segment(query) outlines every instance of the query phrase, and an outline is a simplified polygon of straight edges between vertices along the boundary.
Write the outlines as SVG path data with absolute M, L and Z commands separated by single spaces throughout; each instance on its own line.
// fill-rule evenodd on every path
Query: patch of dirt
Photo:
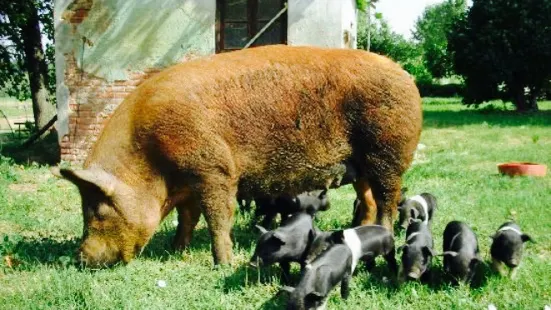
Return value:
M 20 229 L 19 225 L 13 223 L 8 221 L 0 221 L 0 234 L 12 234 L 12 233 L 20 231 Z
M 17 192 L 25 192 L 23 193 L 30 192 L 36 192 L 38 188 L 38 185 L 36 184 L 27 183 L 23 183 L 21 184 L 10 184 L 8 187 L 9 190 Z

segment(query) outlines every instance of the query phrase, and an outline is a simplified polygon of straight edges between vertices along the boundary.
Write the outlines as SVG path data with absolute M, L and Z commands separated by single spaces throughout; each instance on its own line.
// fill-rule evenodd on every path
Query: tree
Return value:
M 445 2 L 429 6 L 425 10 L 423 14 L 416 22 L 413 34 L 415 39 L 419 42 L 423 50 L 423 60 L 426 67 L 434 78 L 442 78 L 448 76 L 453 75 L 453 63 L 447 48 L 448 43 L 447 36 L 455 22 L 464 15 L 467 7 L 465 0 L 446 0 Z
M 474 0 L 471 8 L 465 18 L 460 19 L 454 26 L 449 36 L 449 50 L 452 54 L 455 71 L 464 77 L 466 89 L 464 100 L 466 104 L 478 104 L 493 99 L 511 100 L 519 111 L 537 110 L 537 97 L 551 77 L 551 7 L 551 0 L 526 0 L 520 1 L 498 0 L 488 1 Z
M 8 94 L 21 100 L 32 99 L 34 119 L 37 127 L 41 128 L 51 120 L 55 113 L 55 108 L 52 104 L 55 87 L 55 79 L 53 71 L 54 58 L 53 47 L 53 5 L 52 0 L 40 0 L 8 1 L 2 0 L 0 4 L 0 88 Z M 45 55 L 42 42 L 43 31 L 47 38 Z
M 401 35 L 392 31 L 387 23 L 384 19 L 378 19 L 373 23 L 371 23 L 371 51 L 388 57 L 401 64 L 405 70 L 415 77 L 417 82 L 425 82 L 430 83 L 432 77 L 425 67 L 422 61 L 422 50 L 418 44 L 406 39 Z M 358 25 L 358 48 L 362 49 L 366 49 L 368 36 L 365 18 L 360 18 Z

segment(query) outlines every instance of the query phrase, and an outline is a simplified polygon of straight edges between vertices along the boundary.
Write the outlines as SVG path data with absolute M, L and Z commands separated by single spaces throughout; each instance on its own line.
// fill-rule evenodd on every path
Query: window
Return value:
M 217 17 L 216 50 L 218 53 L 241 49 L 284 7 L 285 0 L 217 0 Z M 286 44 L 287 38 L 287 14 L 285 12 L 256 40 L 252 46 L 268 45 L 273 44 Z

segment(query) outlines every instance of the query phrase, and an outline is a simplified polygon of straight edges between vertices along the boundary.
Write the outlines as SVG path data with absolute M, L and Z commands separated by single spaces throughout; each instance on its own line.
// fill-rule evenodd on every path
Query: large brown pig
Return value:
M 205 216 L 212 239 L 212 249 L 215 263 L 228 263 L 232 256 L 232 242 L 230 238 L 237 189 L 246 196 L 293 194 L 329 187 L 344 175 L 343 163 L 353 166 L 357 173 L 354 185 L 361 203 L 356 221 L 362 224 L 380 223 L 391 229 L 400 191 L 401 177 L 410 164 L 420 135 L 422 118 L 420 95 L 411 77 L 396 64 L 384 57 L 358 50 L 330 49 L 307 47 L 267 46 L 218 55 L 176 65 L 147 80 L 125 99 L 109 120 L 81 170 L 61 169 L 60 173 L 79 188 L 82 198 L 84 229 L 80 255 L 82 262 L 90 266 L 105 266 L 121 260 L 128 262 L 144 247 L 163 218 L 175 207 L 178 211 L 179 223 L 175 240 L 177 248 L 188 245 L 201 213 Z

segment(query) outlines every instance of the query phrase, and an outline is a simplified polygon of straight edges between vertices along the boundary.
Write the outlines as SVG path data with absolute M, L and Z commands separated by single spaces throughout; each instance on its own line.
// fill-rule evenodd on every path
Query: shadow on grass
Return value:
M 261 305 L 259 309 L 266 310 L 276 310 L 283 309 L 289 297 L 287 293 L 280 291 L 277 293 Z
M 510 127 L 514 127 L 526 125 L 543 126 L 551 126 L 551 110 L 545 110 L 537 112 L 527 113 L 521 113 L 513 111 L 497 111 L 473 110 L 449 111 L 423 111 L 423 128 L 444 128 L 468 125 L 476 125 L 485 123 L 491 126 Z
M 42 165 L 46 164 L 51 165 L 55 165 L 60 162 L 60 152 L 57 135 L 54 131 L 25 149 L 20 146 L 25 140 L 12 137 L 11 133 L 0 134 L 0 155 L 12 158 L 16 164 L 23 165 L 29 165 L 34 162 Z
M 66 267 L 74 262 L 74 258 L 80 244 L 80 240 L 76 238 L 65 240 L 58 240 L 47 237 L 45 238 L 30 238 L 24 237 L 16 240 L 6 237 L 0 245 L 0 254 L 4 257 L 3 266 L 17 270 L 23 270 L 28 269 L 34 266 L 41 265 L 60 267 Z M 9 264 L 6 257 L 9 257 Z

